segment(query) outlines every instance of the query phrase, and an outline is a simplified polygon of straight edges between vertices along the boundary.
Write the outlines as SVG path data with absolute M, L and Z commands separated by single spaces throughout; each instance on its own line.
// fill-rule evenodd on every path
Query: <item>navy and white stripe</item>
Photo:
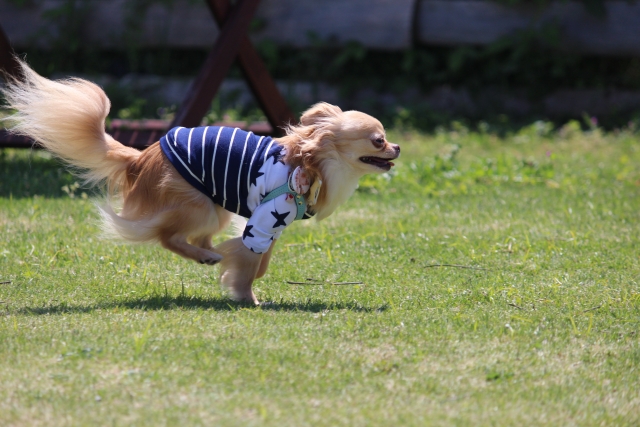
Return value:
M 253 252 L 260 253 L 267 251 L 273 240 L 278 238 L 283 230 L 294 221 L 297 211 L 293 198 L 283 194 L 265 203 L 261 202 L 268 193 L 284 184 L 289 178 L 289 166 L 284 163 L 283 159 L 285 152 L 282 146 L 270 137 L 259 137 L 251 133 L 234 128 L 210 126 L 212 127 L 185 128 L 179 127 L 170 130 L 159 142 L 163 152 L 185 180 L 212 199 L 217 204 L 232 212 L 249 218 L 242 239 L 245 246 Z M 302 219 L 310 218 L 314 213 L 308 211 Z
M 236 128 L 212 127 L 183 128 L 179 127 L 171 129 L 159 142 L 164 153 L 178 171 L 188 182 L 208 196 L 216 203 L 228 210 L 249 219 L 252 212 L 246 204 L 251 182 L 268 159 L 281 154 L 282 147 L 269 137 L 262 137 Z

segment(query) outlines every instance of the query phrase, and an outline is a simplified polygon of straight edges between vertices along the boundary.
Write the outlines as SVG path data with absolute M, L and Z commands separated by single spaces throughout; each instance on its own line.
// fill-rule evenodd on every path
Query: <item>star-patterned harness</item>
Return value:
M 295 220 L 303 219 L 304 216 L 307 211 L 307 204 L 304 196 L 298 193 L 290 187 L 291 178 L 289 178 L 286 183 L 277 188 L 273 190 L 267 195 L 263 199 L 261 203 L 265 203 L 283 194 L 288 194 L 292 196 L 296 205 L 297 211 L 296 215 Z M 272 212 L 280 222 L 281 221 L 279 217 L 274 213 Z M 277 227 L 275 224 L 273 228 Z

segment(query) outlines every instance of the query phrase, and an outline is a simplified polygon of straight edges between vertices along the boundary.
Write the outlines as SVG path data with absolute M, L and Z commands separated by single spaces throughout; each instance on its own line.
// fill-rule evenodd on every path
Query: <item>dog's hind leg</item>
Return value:
M 192 259 L 202 264 L 213 265 L 221 261 L 223 257 L 213 251 L 192 245 L 187 242 L 187 236 L 184 234 L 177 233 L 169 236 L 162 236 L 160 239 L 162 246 L 185 258 Z
M 127 218 L 116 214 L 109 205 L 104 205 L 99 207 L 103 220 L 103 231 L 106 236 L 123 238 L 130 241 L 139 242 L 159 241 L 164 247 L 186 258 L 195 260 L 201 263 L 213 265 L 221 260 L 222 256 L 213 251 L 210 243 L 205 247 L 205 238 L 200 238 L 200 247 L 189 244 L 188 237 L 192 235 L 198 235 L 203 236 L 205 233 L 202 226 L 197 223 L 190 222 L 179 209 L 166 211 L 155 215 L 149 215 L 137 218 Z M 209 236 L 209 242 L 216 229 L 210 227 L 205 234 Z M 218 221 L 209 221 L 216 225 Z
M 194 235 L 188 239 L 189 243 L 200 248 L 212 251 L 217 252 L 212 242 L 213 236 L 228 227 L 234 215 L 217 205 L 215 205 L 215 213 L 217 217 L 217 224 L 211 224 L 210 229 L 201 234 Z
M 106 230 L 111 230 L 128 240 L 139 241 L 159 241 L 163 247 L 183 257 L 205 264 L 214 265 L 223 258 L 212 245 L 211 237 L 228 226 L 234 214 L 227 211 L 192 186 L 180 176 L 163 154 L 157 142 L 142 153 L 139 160 L 131 165 L 127 171 L 127 184 L 123 190 L 124 201 L 122 210 L 118 216 L 111 210 L 106 210 L 105 220 Z
M 183 257 L 194 260 L 202 264 L 214 265 L 224 258 L 218 253 L 212 245 L 211 237 L 229 225 L 233 214 L 216 205 L 211 206 L 207 204 L 193 204 L 171 211 L 162 213 L 165 219 L 163 228 L 159 234 L 159 239 L 163 247 L 172 251 Z
M 208 235 L 204 235 L 189 239 L 190 242 L 195 246 L 204 249 L 212 251 L 215 249 L 212 243 L 213 234 L 206 234 Z

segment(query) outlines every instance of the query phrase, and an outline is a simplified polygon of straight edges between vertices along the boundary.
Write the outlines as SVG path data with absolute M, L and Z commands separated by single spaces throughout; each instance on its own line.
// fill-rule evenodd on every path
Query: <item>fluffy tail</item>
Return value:
M 117 240 L 123 239 L 133 243 L 143 243 L 157 240 L 158 236 L 158 227 L 161 226 L 165 219 L 162 215 L 158 215 L 138 220 L 128 220 L 118 215 L 108 203 L 98 203 L 97 205 L 102 221 L 102 238 Z
M 124 146 L 105 133 L 105 119 L 110 109 L 110 101 L 100 87 L 90 82 L 75 78 L 57 81 L 51 81 L 39 75 L 24 62 L 19 59 L 21 78 L 8 77 L 6 87 L 2 90 L 9 108 L 16 110 L 16 113 L 9 117 L 11 132 L 29 137 L 40 143 L 50 152 L 72 165 L 86 182 L 93 184 L 106 180 L 112 190 L 119 185 L 129 164 L 139 157 L 140 151 Z
M 242 236 L 247 224 L 247 220 L 245 218 L 238 215 L 233 215 L 230 226 L 227 230 L 228 235 L 233 238 Z

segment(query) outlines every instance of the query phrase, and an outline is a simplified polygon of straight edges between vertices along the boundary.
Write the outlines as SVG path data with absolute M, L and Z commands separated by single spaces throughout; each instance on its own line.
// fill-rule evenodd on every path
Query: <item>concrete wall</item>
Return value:
M 314 33 L 322 40 L 332 39 L 339 43 L 355 40 L 374 49 L 399 50 L 411 46 L 411 30 L 416 0 L 262 0 L 255 16 L 263 28 L 253 34 L 255 39 L 271 39 L 277 43 L 301 47 L 310 43 L 309 33 Z M 169 46 L 191 48 L 209 48 L 218 34 L 217 27 L 204 1 L 186 0 L 176 0 L 168 7 L 153 4 L 139 20 L 140 30 L 136 43 L 146 47 Z M 42 32 L 55 32 L 55 27 L 42 14 L 60 6 L 65 0 L 37 0 L 27 7 L 17 7 L 5 0 L 0 0 L 0 23 L 15 47 L 24 48 L 34 44 L 47 45 L 49 38 L 40 36 Z M 124 17 L 129 12 L 130 0 L 83 0 L 89 5 L 83 37 L 99 46 L 112 47 L 123 43 Z
M 262 0 L 256 16 L 261 27 L 252 33 L 255 40 L 270 39 L 279 44 L 303 47 L 310 44 L 309 34 L 314 32 L 320 39 L 339 44 L 354 40 L 369 48 L 388 50 L 403 50 L 415 44 L 436 45 L 483 45 L 519 30 L 538 27 L 547 23 L 557 23 L 562 35 L 562 46 L 575 51 L 604 55 L 640 55 L 640 2 L 631 3 L 625 0 L 613 0 L 605 2 L 606 16 L 596 17 L 589 14 L 579 1 L 558 1 L 543 10 L 532 7 L 507 7 L 487 0 Z M 217 28 L 203 0 L 176 0 L 169 6 L 153 5 L 140 17 L 136 35 L 136 43 L 141 46 L 155 47 L 168 46 L 190 48 L 209 48 L 217 34 Z M 57 34 L 57 25 L 43 14 L 63 4 L 64 0 L 35 0 L 25 7 L 18 7 L 6 0 L 0 0 L 0 23 L 14 45 L 19 49 L 35 45 L 46 46 Z M 85 0 L 77 3 L 87 6 L 87 13 L 80 18 L 86 21 L 79 36 L 98 47 L 114 47 L 126 43 L 124 18 L 132 4 L 126 0 Z
M 486 1 L 462 0 L 425 0 L 420 2 L 418 13 L 418 40 L 424 43 L 441 45 L 488 44 L 517 30 L 540 27 L 545 24 L 556 24 L 562 33 L 561 46 L 574 51 L 604 55 L 640 55 L 640 3 L 632 3 L 625 1 L 609 1 L 605 3 L 606 16 L 596 17 L 587 12 L 580 1 L 553 2 L 549 7 L 542 9 L 534 7 L 507 7 Z

